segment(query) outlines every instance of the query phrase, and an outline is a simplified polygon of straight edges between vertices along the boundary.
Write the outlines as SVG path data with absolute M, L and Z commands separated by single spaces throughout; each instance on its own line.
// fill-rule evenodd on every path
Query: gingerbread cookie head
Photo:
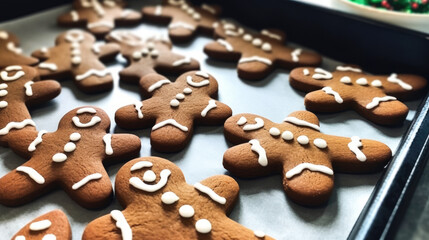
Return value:
M 224 155 L 223 166 L 234 175 L 245 178 L 259 177 L 281 172 L 283 176 L 283 186 L 288 197 L 300 204 L 311 206 L 319 205 L 327 202 L 334 186 L 334 172 L 355 173 L 367 173 L 381 170 L 391 158 L 391 151 L 385 144 L 371 140 L 361 139 L 356 136 L 349 138 L 327 135 L 320 132 L 319 121 L 313 113 L 305 111 L 299 111 L 291 114 L 281 123 L 275 123 L 263 117 L 251 114 L 241 114 L 230 117 L 225 123 L 225 138 L 234 144 L 240 144 L 227 150 Z
M 22 54 L 22 49 L 18 47 L 19 45 L 19 40 L 15 35 L 11 33 L 6 31 L 0 30 L 0 69 L 12 65 L 33 65 L 37 63 L 38 59 L 26 56 Z
M 408 111 L 408 107 L 397 99 L 409 99 L 418 97 L 426 87 L 426 81 L 423 77 L 407 74 L 375 75 L 364 74 L 361 69 L 355 66 L 338 66 L 334 72 L 330 72 L 320 68 L 316 68 L 306 67 L 294 69 L 290 74 L 290 84 L 295 88 L 309 93 L 305 97 L 305 105 L 308 110 L 315 112 L 337 112 L 352 109 L 371 121 L 378 124 L 385 125 L 397 125 L 402 123 L 406 118 Z
M 151 73 L 159 72 L 169 74 L 180 74 L 192 70 L 198 70 L 200 66 L 198 61 L 190 57 L 177 54 L 172 52 L 172 45 L 168 38 L 160 36 L 154 36 L 144 39 L 128 31 L 114 31 L 107 36 L 107 41 L 119 44 L 121 48 L 121 54 L 129 61 L 129 66 L 120 72 L 120 79 L 125 82 L 136 83 L 143 77 Z
M 20 135 L 32 135 L 32 141 L 17 134 L 8 139 L 13 143 L 9 146 L 16 152 L 31 152 L 31 159 L 0 179 L 1 187 L 0 192 L 0 203 L 10 206 L 15 206 L 24 204 L 54 188 L 62 188 L 78 203 L 87 208 L 99 208 L 104 206 L 109 202 L 112 195 L 112 189 L 110 181 L 103 164 L 124 159 L 138 154 L 141 145 L 140 140 L 137 136 L 129 134 L 106 134 L 110 126 L 110 121 L 106 113 L 101 109 L 95 107 L 87 106 L 72 110 L 63 117 L 56 132 L 41 131 L 32 133 L 28 131 Z
M 150 74 L 142 78 L 140 82 L 143 94 L 149 98 L 149 99 L 126 106 L 117 110 L 115 114 L 115 120 L 118 126 L 127 129 L 138 129 L 152 127 L 151 137 L 151 145 L 155 150 L 163 152 L 173 152 L 178 151 L 184 148 L 190 140 L 193 132 L 194 124 L 209 125 L 221 125 L 232 114 L 232 110 L 226 105 L 211 98 L 217 95 L 218 89 L 218 85 L 216 79 L 207 73 L 200 71 L 191 71 L 182 75 L 173 83 L 166 79 L 164 76 L 156 74 Z
M 238 196 L 239 186 L 232 178 L 224 175 L 213 176 L 193 185 L 187 184 L 181 170 L 175 165 L 167 160 L 155 157 L 146 157 L 133 160 L 124 165 L 119 171 L 115 183 L 116 193 L 119 201 L 125 209 L 122 211 L 114 210 L 109 214 L 95 220 L 86 227 L 82 239 L 206 239 L 272 239 L 259 231 L 254 232 L 231 220 L 226 215 L 232 208 Z
M 276 68 L 290 69 L 300 66 L 317 66 L 321 64 L 322 60 L 321 56 L 316 53 L 304 50 L 300 48 L 292 48 L 284 45 L 285 34 L 279 30 L 263 30 L 259 33 L 251 32 L 240 26 L 227 21 L 222 21 L 216 25 L 216 34 L 217 40 L 208 44 L 204 47 L 204 52 L 210 57 L 216 59 L 230 61 L 238 61 L 237 71 L 240 78 L 251 80 L 259 80 L 265 77 Z
M 110 90 L 113 86 L 113 79 L 111 73 L 100 60 L 103 61 L 113 60 L 119 52 L 119 46 L 113 43 L 105 44 L 101 44 L 95 43 L 95 38 L 90 33 L 75 29 L 59 34 L 56 40 L 56 46 L 50 48 L 44 47 L 37 51 L 34 51 L 32 55 L 44 61 L 38 65 L 37 68 L 42 78 L 46 78 L 50 77 L 57 78 L 73 78 L 78 88 L 85 92 L 92 93 Z
M 54 98 L 60 94 L 61 88 L 58 82 L 51 80 L 43 81 L 39 81 L 39 75 L 35 69 L 31 67 L 22 65 L 12 65 L 0 70 L 0 145 L 8 145 L 8 138 L 16 132 L 25 129 L 30 129 L 35 130 L 35 124 L 30 115 L 27 105 L 32 106 L 45 102 Z
M 115 28 L 115 23 L 121 25 L 131 25 L 136 24 L 141 20 L 141 15 L 139 12 L 129 9 L 122 9 L 125 5 L 125 1 L 100 0 L 74 0 L 73 5 L 73 10 L 70 12 L 60 16 L 57 21 L 60 26 L 71 27 L 86 27 L 91 33 L 101 37 L 105 35 Z
M 12 237 L 12 240 L 40 240 L 38 239 L 47 240 L 56 240 L 54 239 L 63 240 L 72 240 L 72 235 L 71 228 L 69 222 L 65 213 L 60 210 L 54 210 L 36 218 L 25 226 L 17 233 Z
M 169 23 L 169 35 L 173 42 L 187 42 L 194 38 L 197 33 L 200 32 L 207 35 L 211 35 L 214 29 L 213 24 L 217 22 L 221 11 L 220 7 L 203 4 L 199 7 L 193 6 L 189 1 L 183 0 L 164 0 L 162 5 L 158 5 L 153 7 L 144 7 L 143 10 L 144 18 L 150 21 L 161 23 Z

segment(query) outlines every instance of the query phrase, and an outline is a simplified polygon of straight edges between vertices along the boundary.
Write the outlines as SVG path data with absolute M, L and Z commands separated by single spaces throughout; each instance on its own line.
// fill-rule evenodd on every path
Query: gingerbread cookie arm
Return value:
M 157 116 L 154 111 L 159 105 L 158 101 L 151 99 L 149 99 L 142 102 L 137 100 L 134 104 L 119 108 L 115 113 L 115 121 L 120 128 L 129 129 L 136 129 L 147 128 L 153 125 L 156 120 Z
M 72 240 L 72 234 L 70 224 L 65 213 L 60 210 L 54 210 L 43 215 L 38 217 L 29 223 L 25 226 L 17 233 L 12 237 L 13 240 L 22 239 L 47 239 Z
M 33 65 L 37 63 L 38 59 L 31 57 L 26 56 L 22 54 L 22 49 L 18 47 L 19 45 L 19 41 L 17 37 L 13 34 L 9 32 L 3 31 L 0 30 L 0 55 L 2 55 L 2 59 L 0 61 L 0 69 L 12 65 Z
M 141 143 L 140 138 L 135 135 L 129 134 L 107 134 L 103 137 L 103 141 L 105 145 L 105 153 L 107 156 L 105 161 L 108 161 L 110 158 L 119 159 L 129 158 L 139 153 L 141 147 Z
M 308 110 L 315 112 L 337 112 L 347 110 L 353 108 L 354 102 L 355 101 L 352 96 L 347 95 L 342 93 L 339 89 L 334 89 L 331 87 L 324 87 L 323 90 L 319 90 L 308 93 L 305 97 L 305 105 Z
M 154 74 L 158 73 L 154 70 L 153 66 L 147 66 L 140 64 L 131 64 L 131 65 L 127 67 L 120 71 L 120 73 L 119 73 L 121 81 L 132 83 L 138 83 L 141 77 L 150 74 Z
M 289 69 L 300 66 L 317 66 L 321 65 L 322 61 L 322 57 L 318 54 L 317 53 L 301 49 L 302 48 L 296 48 L 284 47 L 279 51 L 275 53 L 277 58 L 276 64 L 284 68 Z
M 171 84 L 171 81 L 169 80 L 165 77 L 159 74 L 155 73 L 151 74 L 149 74 L 141 78 L 139 83 L 142 94 L 146 97 L 151 97 L 155 92 L 160 90 L 165 85 Z
M 235 203 L 238 198 L 239 191 L 239 187 L 236 181 L 232 178 L 228 176 L 224 175 L 216 175 L 218 176 L 213 176 L 205 179 L 199 183 L 193 185 L 199 188 L 205 186 L 217 193 L 211 195 L 216 197 L 213 199 L 218 203 L 220 207 L 222 207 L 227 214 L 231 211 Z M 213 200 L 210 196 L 200 192 L 201 195 L 204 195 Z
M 209 43 L 204 46 L 204 53 L 208 55 L 209 57 L 220 60 L 226 61 L 230 61 L 235 62 L 239 60 L 241 56 L 241 52 L 236 50 L 232 44 L 226 40 L 222 38 L 218 38 L 217 41 Z
M 57 19 L 57 24 L 61 26 L 68 27 L 83 27 L 86 25 L 87 21 L 87 19 L 80 16 L 78 11 L 74 10 L 71 11 L 60 15 Z
M 406 100 L 415 99 L 421 96 L 425 89 L 427 85 L 427 80 L 421 76 L 408 74 L 397 74 L 393 73 L 388 76 L 374 76 L 381 81 L 383 90 L 387 95 L 391 95 L 396 97 L 402 100 Z
M 140 12 L 130 9 L 124 9 L 121 14 L 120 18 L 116 18 L 116 20 L 115 20 L 118 24 L 119 25 L 124 25 L 135 24 L 139 23 L 142 17 L 142 15 Z
M 108 43 L 100 45 L 98 44 L 94 44 L 92 49 L 99 57 L 101 61 L 107 61 L 114 60 L 116 56 L 120 51 L 120 48 L 118 44 L 112 43 Z
M 32 56 L 42 61 L 44 61 L 50 58 L 52 54 L 51 53 L 50 49 L 44 47 L 44 48 L 37 50 L 31 53 L 31 57 Z
M 109 213 L 108 215 L 103 216 L 96 219 L 90 222 L 86 227 L 84 231 L 82 236 L 82 240 L 105 240 L 103 239 L 119 240 L 123 239 L 121 230 L 116 226 L 116 222 Z M 113 211 L 117 211 L 119 210 L 115 210 Z
M 253 129 L 251 126 L 254 126 L 254 130 L 258 130 L 266 125 L 264 124 L 272 121 L 258 115 L 245 113 L 246 114 L 238 114 L 231 117 L 226 120 L 224 124 L 224 134 L 226 139 L 234 144 L 239 144 L 247 142 L 253 139 L 253 130 L 243 130 L 248 128 Z
M 18 131 L 11 131 L 8 135 L 8 144 L 11 149 L 16 153 L 21 156 L 27 159 L 28 159 L 32 156 L 33 150 L 34 152 L 33 147 L 30 147 L 34 141 L 34 146 L 37 141 L 35 140 L 39 137 L 40 140 L 46 132 L 47 131 L 37 131 L 35 127 L 27 127 L 23 129 Z
M 155 66 L 155 70 L 159 72 L 178 74 L 183 73 L 189 71 L 196 70 L 200 69 L 200 65 L 197 60 L 188 56 L 185 56 L 175 53 L 170 50 L 165 49 L 164 54 L 160 54 L 158 58 Z M 162 44 L 158 44 L 159 48 L 166 48 L 169 46 L 159 46 Z M 145 75 L 140 75 L 143 76 Z
M 27 96 L 26 101 L 27 105 L 35 105 L 52 99 L 59 95 L 61 91 L 61 86 L 57 81 L 51 80 L 43 80 L 45 81 L 40 81 L 28 84 L 27 83 L 26 92 Z
M 308 92 L 319 90 L 325 86 L 325 79 L 321 79 L 323 78 L 322 73 L 320 73 L 322 78 L 318 79 L 314 79 L 313 76 L 317 73 L 315 72 L 316 68 L 308 67 L 299 67 L 301 68 L 296 68 L 291 71 L 289 80 L 292 87 L 301 91 Z M 327 80 L 332 78 L 328 78 L 330 73 L 326 76 Z
M 395 98 L 391 96 L 381 96 L 368 99 L 363 99 L 359 101 L 355 104 L 355 110 L 364 117 L 375 123 L 385 125 L 395 125 L 403 123 L 407 115 L 409 110 L 407 106 Z
M 201 113 L 195 120 L 196 122 L 207 125 L 216 125 L 223 124 L 227 118 L 231 116 L 232 112 L 231 108 L 227 105 L 223 103 L 216 100 L 207 98 L 207 99 L 201 101 L 199 105 L 201 105 L 202 109 Z

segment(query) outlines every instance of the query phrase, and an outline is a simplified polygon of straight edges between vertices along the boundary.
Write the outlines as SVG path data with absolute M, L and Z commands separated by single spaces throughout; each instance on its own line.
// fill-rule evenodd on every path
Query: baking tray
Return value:
M 377 231 L 370 231 L 381 221 L 370 216 L 381 216 L 395 211 L 379 211 L 384 204 L 385 199 L 392 199 L 395 206 L 399 198 L 386 198 L 379 189 L 394 190 L 392 182 L 386 177 L 408 177 L 410 172 L 391 174 L 393 165 L 397 171 L 408 170 L 397 163 L 408 163 L 413 168 L 425 163 L 408 154 L 425 153 L 416 148 L 408 152 L 405 144 L 419 144 L 412 138 L 427 139 L 419 135 L 426 128 L 421 128 L 426 120 L 427 108 L 419 109 L 420 101 L 406 102 L 410 112 L 403 126 L 393 128 L 379 126 L 368 122 L 356 113 L 349 111 L 343 113 L 319 115 L 322 133 L 346 136 L 358 135 L 363 138 L 373 139 L 386 143 L 397 154 L 385 173 L 359 175 L 335 174 L 335 188 L 327 205 L 319 208 L 306 208 L 292 202 L 284 195 L 280 175 L 250 180 L 236 179 L 240 186 L 240 198 L 229 217 L 251 229 L 261 230 L 278 239 L 344 239 L 350 236 L 367 236 Z M 255 0 L 246 1 L 244 12 L 243 2 L 234 0 L 216 2 L 224 6 L 225 16 L 234 18 L 254 28 L 278 27 L 287 30 L 292 45 L 307 47 L 318 51 L 324 55 L 323 68 L 330 69 L 341 63 L 357 63 L 377 74 L 372 64 L 377 63 L 379 72 L 391 72 L 394 65 L 394 71 L 419 73 L 428 77 L 427 61 L 429 44 L 423 45 L 425 37 L 412 32 L 387 26 L 293 1 Z M 202 69 L 216 77 L 219 83 L 219 100 L 230 105 L 234 114 L 249 112 L 263 116 L 280 123 L 291 111 L 304 110 L 303 99 L 304 93 L 295 90 L 288 84 L 288 71 L 278 70 L 262 80 L 254 82 L 242 80 L 237 77 L 235 63 L 226 63 L 208 59 L 202 51 L 204 45 L 212 40 L 206 37 L 199 37 L 190 43 L 173 46 L 176 52 L 193 57 L 200 61 Z M 149 129 L 132 132 L 141 137 L 142 143 L 141 156 L 155 155 L 169 159 L 180 167 L 189 183 L 195 183 L 215 174 L 229 174 L 222 166 L 222 155 L 231 145 L 224 140 L 222 127 L 197 127 L 193 138 L 187 148 L 175 154 L 162 154 L 151 150 L 149 142 Z M 112 120 L 116 109 L 136 99 L 140 99 L 138 86 L 119 83 L 117 72 L 124 67 L 124 60 L 118 57 L 118 63 L 110 63 L 109 68 L 115 74 L 114 91 L 89 96 L 80 92 L 71 81 L 62 81 L 63 89 L 59 97 L 48 103 L 30 110 L 39 130 L 55 131 L 58 121 L 69 110 L 82 105 L 93 105 L 104 108 Z M 72 225 L 74 239 L 79 239 L 87 223 L 100 216 L 107 214 L 114 209 L 123 209 L 115 199 L 107 208 L 95 211 L 81 208 L 62 191 L 56 191 L 23 206 L 15 208 L 0 206 L 0 232 L 9 239 L 22 226 L 36 217 L 53 209 L 60 208 L 67 214 Z M 45 11 L 26 17 L 0 24 L 0 28 L 16 33 L 21 39 L 21 46 L 27 54 L 44 46 L 52 46 L 57 35 L 66 29 L 56 26 L 55 18 L 71 8 L 67 5 Z M 352 50 L 360 54 L 351 57 L 346 50 L 358 43 L 364 45 L 355 37 L 362 36 L 349 29 L 346 24 L 359 26 L 358 30 L 381 33 L 373 36 L 381 42 L 385 30 L 389 33 L 386 37 L 394 37 L 407 40 L 412 49 L 407 54 L 399 52 L 381 55 L 383 48 L 374 46 L 372 50 Z M 25 162 L 6 148 L 0 148 L 0 177 Z M 138 34 L 166 33 L 166 26 L 144 24 L 130 29 Z M 144 5 L 154 5 L 159 1 L 130 1 L 130 7 L 138 10 Z M 121 163 L 107 167 L 112 183 Z M 112 121 L 111 132 L 124 132 Z M 395 190 L 407 189 L 404 184 Z M 388 43 L 396 47 L 401 44 Z M 381 56 L 385 56 L 384 61 L 380 61 Z

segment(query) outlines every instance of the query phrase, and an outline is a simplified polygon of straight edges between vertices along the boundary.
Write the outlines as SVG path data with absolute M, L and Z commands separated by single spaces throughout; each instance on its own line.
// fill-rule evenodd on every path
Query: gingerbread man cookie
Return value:
M 136 129 L 147 128 L 152 126 L 152 130 L 150 138 L 152 147 L 156 150 L 162 152 L 174 152 L 179 151 L 185 147 L 191 138 L 193 132 L 194 124 L 213 125 L 221 125 L 228 117 L 232 115 L 232 110 L 226 105 L 210 97 L 217 96 L 218 88 L 217 80 L 205 72 L 197 71 L 191 71 L 182 75 L 173 83 L 161 75 L 157 74 L 150 74 L 142 78 L 140 82 L 144 96 L 148 97 L 149 99 L 126 106 L 117 110 L 115 114 L 115 120 L 118 125 L 125 129 Z
M 22 54 L 22 49 L 18 47 L 19 45 L 19 41 L 17 37 L 13 34 L 9 32 L 0 30 L 0 69 L 12 65 L 33 65 L 38 63 L 38 59 L 26 56 Z
M 209 239 L 213 240 L 222 239 L 273 239 L 260 231 L 252 231 L 227 217 L 238 197 L 239 187 L 235 180 L 225 175 L 213 176 L 193 185 L 187 184 L 182 172 L 176 165 L 165 159 L 154 157 L 145 157 L 130 161 L 119 170 L 115 183 L 116 195 L 120 203 L 125 209 L 122 211 L 114 210 L 108 215 L 103 216 L 89 223 L 84 232 L 82 239 L 113 239 L 117 240 L 148 239 Z
M 39 75 L 36 69 L 28 66 L 20 65 L 12 65 L 0 70 L 0 145 L 4 146 L 8 146 L 8 139 L 18 131 L 23 128 L 35 131 L 35 123 L 31 118 L 27 105 L 32 106 L 45 102 L 54 98 L 59 95 L 61 91 L 61 87 L 58 82 L 51 80 L 39 81 Z
M 372 122 L 383 125 L 394 125 L 401 124 L 406 118 L 408 111 L 408 107 L 397 99 L 409 99 L 420 95 L 426 86 L 426 80 L 422 77 L 408 74 L 374 75 L 364 74 L 361 69 L 355 66 L 338 66 L 334 72 L 330 72 L 320 68 L 313 68 L 307 67 L 294 69 L 290 74 L 290 84 L 295 88 L 302 91 L 309 92 L 305 97 L 305 105 L 307 110 L 315 112 L 337 112 L 352 109 Z
M 214 42 L 207 44 L 204 48 L 204 52 L 211 58 L 228 61 L 238 61 L 238 77 L 249 80 L 259 80 L 265 77 L 276 68 L 291 69 L 298 66 L 317 66 L 321 64 L 322 60 L 321 56 L 316 53 L 307 51 L 300 48 L 287 47 L 283 43 L 285 39 L 285 34 L 279 30 L 263 30 L 259 33 L 250 32 L 235 24 L 226 21 L 222 21 L 216 25 L 215 35 L 218 39 Z
M 69 222 L 65 213 L 60 210 L 55 210 L 38 217 L 21 229 L 18 233 L 13 236 L 11 240 L 72 240 L 72 235 L 71 228 Z
M 199 7 L 193 6 L 189 1 L 183 0 L 163 0 L 163 4 L 152 7 L 144 7 L 143 9 L 144 19 L 158 23 L 169 23 L 169 36 L 173 42 L 187 42 L 194 38 L 195 35 L 199 32 L 208 35 L 212 35 L 214 29 L 213 25 L 217 22 L 221 11 L 220 7 L 203 4 Z
M 103 0 L 73 0 L 73 10 L 70 12 L 62 15 L 56 20 L 60 26 L 71 27 L 86 27 L 91 33 L 101 37 L 105 35 L 115 28 L 115 22 L 119 25 L 130 25 L 137 24 L 140 20 L 142 16 L 139 12 L 129 9 L 124 9 L 125 1 Z
M 61 120 L 57 131 L 50 133 L 43 130 L 39 132 L 22 131 L 9 140 L 10 147 L 18 152 L 31 152 L 31 159 L 0 179 L 0 203 L 9 206 L 16 206 L 24 204 L 45 193 L 55 188 L 63 188 L 70 197 L 85 208 L 99 208 L 108 204 L 112 195 L 112 186 L 108 175 L 102 163 L 116 162 L 119 160 L 126 159 L 139 153 L 141 142 L 137 136 L 129 134 L 106 134 L 110 126 L 110 119 L 104 111 L 95 107 L 81 107 L 68 112 Z
M 56 47 L 48 48 L 44 47 L 32 54 L 34 56 L 44 61 L 37 66 L 42 78 L 62 78 L 69 77 L 73 78 L 78 88 L 83 91 L 89 93 L 110 90 L 113 86 L 113 79 L 110 72 L 100 60 L 104 61 L 113 60 L 119 52 L 119 46 L 113 43 L 103 44 L 99 44 L 95 43 L 95 38 L 89 33 L 79 30 L 70 30 L 56 37 Z
M 318 119 L 313 113 L 306 111 L 292 112 L 282 123 L 274 123 L 267 119 L 253 114 L 241 114 L 230 117 L 225 123 L 225 138 L 234 144 L 240 144 L 229 149 L 224 153 L 223 166 L 234 175 L 245 178 L 251 178 L 265 176 L 276 173 L 282 172 L 284 189 L 288 197 L 298 203 L 309 206 L 319 205 L 327 202 L 334 186 L 334 171 L 346 173 L 368 173 L 381 170 L 391 158 L 391 150 L 385 144 L 372 140 L 361 139 L 356 136 L 349 138 L 321 134 Z
M 129 31 L 114 31 L 107 36 L 107 41 L 119 44 L 121 48 L 121 54 L 129 61 L 129 66 L 119 72 L 121 81 L 132 83 L 139 83 L 140 78 L 150 73 L 154 73 L 159 72 L 171 74 L 180 74 L 188 71 L 200 69 L 199 62 L 192 58 L 184 56 L 171 52 L 172 44 L 168 39 L 157 36 L 151 37 L 145 40 Z

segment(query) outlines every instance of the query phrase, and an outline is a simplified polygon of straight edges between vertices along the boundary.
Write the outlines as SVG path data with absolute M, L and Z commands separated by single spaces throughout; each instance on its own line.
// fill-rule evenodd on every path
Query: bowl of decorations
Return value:
M 353 13 L 369 18 L 395 25 L 427 33 L 429 33 L 429 0 L 338 0 Z

